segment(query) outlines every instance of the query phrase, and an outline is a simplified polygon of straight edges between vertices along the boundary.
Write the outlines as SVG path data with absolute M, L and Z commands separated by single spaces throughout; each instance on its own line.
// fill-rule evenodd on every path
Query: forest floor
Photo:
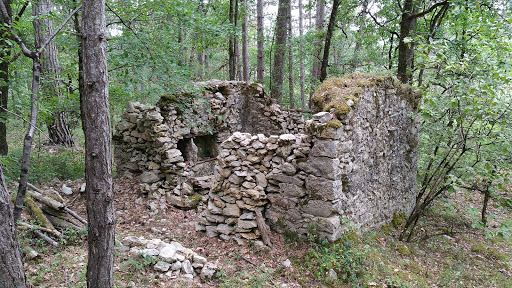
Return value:
M 437 203 L 418 224 L 417 233 L 409 244 L 397 240 L 402 218 L 394 222 L 397 227 L 385 226 L 371 232 L 357 233 L 350 231 L 338 242 L 329 244 L 310 239 L 297 239 L 292 235 L 283 236 L 272 232 L 273 249 L 259 247 L 252 241 L 240 247 L 235 241 L 224 241 L 217 238 L 208 238 L 204 232 L 196 232 L 194 224 L 199 214 L 195 210 L 183 211 L 170 206 L 165 210 L 151 217 L 145 201 L 139 193 L 137 177 L 115 177 L 116 239 L 120 240 L 129 235 L 142 236 L 146 239 L 160 239 L 168 242 L 177 241 L 219 266 L 216 278 L 208 282 L 201 282 L 197 276 L 193 283 L 169 278 L 153 269 L 154 262 L 119 250 L 120 245 L 116 245 L 114 274 L 116 287 L 442 287 L 512 287 L 512 241 L 496 237 L 486 238 L 480 230 L 471 227 L 472 220 L 466 209 L 468 203 L 476 208 L 481 207 L 482 195 L 460 190 Z M 68 236 L 67 245 L 56 248 L 27 236 L 20 235 L 21 245 L 29 244 L 41 253 L 43 257 L 33 260 L 24 259 L 28 282 L 35 287 L 85 287 L 85 272 L 87 260 L 86 232 Z M 501 207 L 491 200 L 488 211 L 497 217 L 489 223 L 489 232 L 496 232 L 502 222 L 512 225 L 512 210 Z M 85 217 L 85 195 L 76 193 L 66 200 L 76 199 L 70 207 Z M 63 185 L 60 181 L 55 180 L 38 185 L 58 188 Z M 329 271 L 332 267 L 337 272 L 338 280 L 329 280 Z M 292 264 L 288 267 L 282 265 L 288 258 Z M 75 187 L 78 183 L 68 182 L 68 186 Z

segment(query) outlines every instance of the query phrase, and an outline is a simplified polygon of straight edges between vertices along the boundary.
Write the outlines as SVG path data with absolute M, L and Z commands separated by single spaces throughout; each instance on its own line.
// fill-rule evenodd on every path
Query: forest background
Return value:
M 193 82 L 220 79 L 255 81 L 263 83 L 270 96 L 286 108 L 311 110 L 309 99 L 320 83 L 328 77 L 352 73 L 395 74 L 401 82 L 411 85 L 424 95 L 416 116 L 420 126 L 417 205 L 407 221 L 401 235 L 401 239 L 409 239 L 419 218 L 433 201 L 463 188 L 495 198 L 503 207 L 512 207 L 511 195 L 501 193 L 509 181 L 512 150 L 511 140 L 512 102 L 511 92 L 512 2 L 504 0 L 405 1 L 321 1 L 283 0 L 277 1 L 221 0 L 199 1 L 107 1 L 107 41 L 111 123 L 116 123 L 128 100 L 152 104 L 162 95 L 194 91 Z M 38 2 L 22 1 L 4 1 L 13 20 L 12 29 L 4 22 L 0 44 L 1 105 L 4 109 L 0 114 L 0 151 L 8 179 L 18 180 L 22 149 L 17 146 L 9 151 L 7 145 L 7 131 L 25 130 L 32 126 L 20 123 L 20 119 L 34 118 L 34 106 L 39 114 L 36 125 L 42 132 L 35 132 L 40 141 L 71 147 L 81 140 L 80 94 L 82 90 L 80 83 L 81 35 L 79 2 L 73 1 L 55 1 L 43 0 Z M 31 90 L 33 75 L 32 63 L 11 36 L 13 31 L 32 51 L 46 45 L 41 55 L 41 87 L 36 100 Z M 474 217 L 474 226 L 482 229 L 488 236 L 512 237 L 512 223 L 502 221 L 497 229 L 487 229 L 488 215 L 482 210 L 468 206 L 468 210 Z M 62 152 L 59 157 L 67 160 L 62 169 L 70 177 L 83 177 L 83 159 L 72 153 Z M 28 179 L 51 178 L 57 176 L 33 165 Z M 48 37 L 62 23 L 67 23 L 48 44 Z

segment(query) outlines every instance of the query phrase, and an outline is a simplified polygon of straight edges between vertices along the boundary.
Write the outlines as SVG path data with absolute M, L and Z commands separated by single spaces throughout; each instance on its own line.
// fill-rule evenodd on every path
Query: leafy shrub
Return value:
M 65 149 L 62 149 L 52 153 L 48 151 L 32 151 L 30 158 L 29 173 L 29 182 L 34 183 L 51 180 L 55 178 L 62 180 L 71 180 L 83 178 L 85 169 L 84 163 L 84 156 L 82 152 L 77 150 L 73 151 Z M 7 181 L 11 180 L 16 181 L 19 179 L 20 170 L 23 151 L 21 147 L 17 147 L 10 150 L 8 155 L 2 157 L 1 159 L 4 170 L 4 175 Z
M 316 278 L 323 280 L 327 284 L 337 284 L 336 282 L 348 283 L 353 282 L 357 283 L 362 275 L 362 268 L 369 251 L 369 246 L 358 246 L 356 241 L 358 237 L 354 231 L 346 231 L 339 240 L 334 243 L 330 243 L 326 240 L 318 241 L 314 241 L 314 247 L 305 254 L 305 266 L 313 271 Z M 337 273 L 337 279 L 334 281 L 328 277 L 329 273 L 332 268 Z

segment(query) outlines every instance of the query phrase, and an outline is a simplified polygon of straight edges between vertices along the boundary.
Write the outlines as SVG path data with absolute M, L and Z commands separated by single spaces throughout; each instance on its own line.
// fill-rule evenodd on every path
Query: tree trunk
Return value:
M 289 42 L 288 49 L 288 72 L 289 78 L 288 76 L 289 88 L 289 106 L 290 108 L 294 108 L 294 82 L 293 59 L 292 38 L 292 27 L 291 8 L 291 4 L 289 5 L 288 14 L 288 44 Z
M 228 65 L 229 75 L 229 80 L 235 80 L 236 76 L 236 65 L 235 36 L 236 27 L 235 20 L 235 14 L 234 12 L 236 4 L 234 3 L 238 1 L 239 0 L 230 0 L 229 15 L 229 21 L 231 25 L 231 29 L 229 37 Z
M 7 133 L 6 123 L 7 119 L 7 112 L 3 110 L 8 108 L 9 80 L 9 65 L 12 47 L 6 40 L 10 38 L 8 31 L 4 31 L 0 36 L 0 105 L 0 155 L 7 155 L 8 152 Z M 8 14 L 10 17 L 12 13 L 11 4 L 11 0 L 5 1 Z M 0 25 L 4 25 L 3 17 L 0 17 Z
M 305 93 L 304 76 L 305 73 L 304 68 L 304 49 L 303 28 L 303 7 L 302 0 L 299 0 L 299 29 L 300 41 L 299 46 L 300 74 L 300 88 L 301 100 L 302 108 L 306 108 L 306 101 Z
M 63 88 L 61 84 L 60 69 L 57 54 L 56 46 L 52 41 L 40 52 L 41 72 L 41 85 L 40 90 L 42 95 L 50 102 L 59 102 L 59 99 L 63 97 Z M 33 12 L 33 16 L 36 17 L 33 23 L 35 39 L 35 45 L 38 50 L 47 40 L 53 33 L 53 23 L 45 17 L 54 7 L 52 3 L 48 0 L 41 0 L 32 6 Z M 67 147 L 73 146 L 74 144 L 65 111 L 61 111 L 61 107 L 53 107 L 52 117 L 46 121 L 49 136 L 52 142 L 59 145 L 64 145 Z
M 413 0 L 404 0 L 402 14 L 402 18 L 400 24 L 400 35 L 398 47 L 398 63 L 397 76 L 399 80 L 403 83 L 407 83 L 409 81 L 410 77 L 408 66 L 409 66 L 411 57 L 410 55 L 412 51 L 409 45 L 404 41 L 410 34 L 412 26 L 415 21 L 415 18 L 411 17 L 413 10 L 414 3 Z
M 352 61 L 352 68 L 353 70 L 357 69 L 357 67 L 359 63 L 359 53 L 362 40 L 364 36 L 365 20 L 366 16 L 366 12 L 368 5 L 368 0 L 363 0 L 362 6 L 361 17 L 360 16 L 359 34 L 355 44 L 354 53 Z
M 111 136 L 108 94 L 108 77 L 106 47 L 107 39 L 105 16 L 105 0 L 84 0 L 82 9 L 83 69 L 84 92 L 81 96 L 81 110 L 85 141 L 86 189 L 88 224 L 88 250 L 87 287 L 99 287 L 106 288 L 113 287 L 114 249 L 115 224 L 113 183 L 112 178 L 112 169 Z
M 282 103 L 282 93 L 284 77 L 284 63 L 286 52 L 286 47 L 288 20 L 288 11 L 290 4 L 290 0 L 279 0 L 278 12 L 276 21 L 275 34 L 276 42 L 275 40 L 274 56 L 274 60 L 273 67 L 271 75 L 272 79 L 271 96 L 275 99 L 280 103 Z
M 315 24 L 317 32 L 318 40 L 315 45 L 313 56 L 313 61 L 311 73 L 311 84 L 309 104 L 309 108 L 312 109 L 312 96 L 317 87 L 320 71 L 320 67 L 321 63 L 320 61 L 320 57 L 322 50 L 322 40 L 319 33 L 323 30 L 323 26 L 325 9 L 325 5 L 323 0 L 317 0 L 316 11 L 316 24 Z
M 31 97 L 31 109 L 29 126 L 24 139 L 22 160 L 20 172 L 20 176 L 17 195 L 16 196 L 15 205 L 13 213 L 15 224 L 20 219 L 26 192 L 29 172 L 29 166 L 31 150 L 36 126 L 37 124 L 37 106 L 39 89 L 40 71 L 39 55 L 36 52 L 32 58 L 33 62 L 33 73 Z
M 264 23 L 263 8 L 264 0 L 257 0 L 257 82 L 262 83 L 264 82 Z
M 0 165 L 0 219 L 2 219 L 0 222 L 0 287 L 9 288 L 20 288 L 25 287 L 25 275 L 20 250 L 17 240 L 16 229 L 10 204 L 10 196 L 5 183 L 1 163 Z
M 248 27 L 247 29 L 248 15 L 249 10 L 248 7 L 248 0 L 244 0 L 244 18 L 242 28 L 242 49 L 243 71 L 243 81 L 249 81 L 249 60 L 248 45 L 249 47 L 248 38 Z
M 319 81 L 322 82 L 324 81 L 327 75 L 327 71 L 329 54 L 331 40 L 334 29 L 334 25 L 336 21 L 337 13 L 339 6 L 339 0 L 334 0 L 327 31 L 326 36 L 324 51 L 321 68 Z

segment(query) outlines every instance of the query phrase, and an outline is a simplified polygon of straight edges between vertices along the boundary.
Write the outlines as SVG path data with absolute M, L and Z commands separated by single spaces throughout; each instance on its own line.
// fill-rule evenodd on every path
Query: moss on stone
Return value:
M 340 128 L 342 125 L 342 123 L 338 120 L 336 119 L 332 119 L 334 120 L 327 121 L 325 126 L 336 129 Z
M 405 213 L 400 213 L 395 212 L 394 211 L 393 216 L 391 223 L 391 226 L 395 228 L 396 228 L 404 224 L 405 223 L 405 219 L 406 217 Z
M 333 107 L 336 117 L 341 118 L 347 115 L 350 111 L 356 107 L 359 101 L 357 96 L 363 92 L 366 88 L 374 86 L 383 86 L 389 89 L 395 89 L 398 95 L 412 104 L 413 108 L 417 109 L 419 102 L 421 98 L 421 94 L 417 92 L 409 85 L 403 84 L 391 75 L 367 74 L 354 73 L 341 78 L 330 78 L 324 81 L 317 89 L 313 96 L 312 101 L 317 112 L 323 111 L 330 112 Z M 352 100 L 355 104 L 348 105 L 348 100 Z

